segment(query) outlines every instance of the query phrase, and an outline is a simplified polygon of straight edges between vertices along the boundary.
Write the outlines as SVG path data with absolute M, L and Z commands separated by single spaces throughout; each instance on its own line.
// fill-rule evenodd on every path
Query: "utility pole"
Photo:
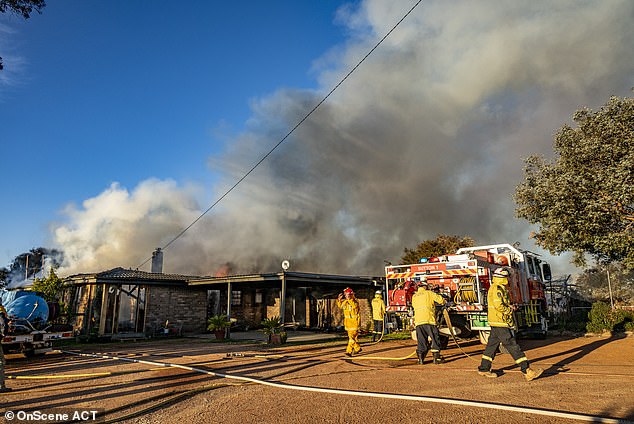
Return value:
M 611 303 L 611 308 L 614 309 L 614 305 L 612 292 L 610 276 L 609 269 L 606 268 L 607 278 L 609 290 L 610 299 Z
M 281 283 L 280 300 L 280 323 L 282 326 L 285 322 L 285 316 L 286 302 L 285 304 L 286 296 L 286 272 L 290 266 L 290 262 L 287 260 L 283 260 L 281 265 L 282 269 Z

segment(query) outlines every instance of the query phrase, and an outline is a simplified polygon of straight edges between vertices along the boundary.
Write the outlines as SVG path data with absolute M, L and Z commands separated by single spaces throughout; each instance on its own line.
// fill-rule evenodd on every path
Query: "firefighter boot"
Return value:
M 424 360 L 427 352 L 423 353 L 421 353 L 417 351 L 418 360 L 418 364 L 422 365 L 424 364 Z
M 498 376 L 497 374 L 490 371 L 480 371 L 479 369 L 478 374 L 480 375 L 489 378 L 497 378 Z
M 528 368 L 525 373 L 524 375 L 527 381 L 531 381 L 538 378 L 543 372 L 544 370 L 540 368 L 532 369 L 533 368 Z
M 435 365 L 445 363 L 445 360 L 440 353 L 441 352 L 433 352 L 433 362 Z

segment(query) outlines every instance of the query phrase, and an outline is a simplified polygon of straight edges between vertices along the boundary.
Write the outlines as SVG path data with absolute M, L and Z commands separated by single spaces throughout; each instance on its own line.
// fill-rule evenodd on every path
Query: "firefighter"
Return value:
M 534 369 L 530 368 L 528 359 L 518 344 L 512 331 L 511 330 L 515 325 L 513 314 L 515 307 L 511 305 L 508 290 L 508 282 L 509 272 L 506 268 L 502 267 L 496 269 L 493 274 L 492 283 L 488 291 L 488 321 L 491 328 L 488 342 L 483 353 L 480 366 L 478 368 L 478 374 L 486 377 L 494 378 L 499 376 L 491 371 L 492 364 L 499 346 L 501 343 L 508 351 L 519 366 L 527 381 L 531 381 L 537 378 L 543 373 L 543 369 L 539 368 Z
M 433 364 L 439 364 L 444 363 L 444 359 L 441 355 L 440 342 L 440 337 L 436 321 L 436 304 L 443 305 L 447 302 L 441 295 L 432 291 L 430 285 L 428 285 L 424 279 L 420 283 L 417 291 L 412 298 L 412 306 L 414 310 L 414 323 L 416 331 L 418 363 L 422 365 L 425 357 L 429 349 L 428 342 L 428 338 L 431 339 L 431 351 L 433 355 Z
M 12 389 L 6 387 L 5 382 L 5 377 L 4 372 L 5 362 L 3 350 L 0 344 L 0 393 L 8 392 L 12 390 Z M 0 302 L 0 341 L 4 336 L 6 331 L 8 331 L 8 320 L 6 310 Z
M 339 294 L 337 300 L 337 306 L 342 308 L 344 316 L 344 326 L 349 338 L 346 350 L 346 356 L 352 356 L 361 352 L 361 348 L 358 342 L 358 337 L 360 326 L 360 322 L 359 303 L 352 289 L 348 287 L 343 291 L 345 292 Z
M 382 292 L 379 290 L 377 290 L 371 304 L 372 308 L 373 320 L 374 325 L 372 339 L 373 343 L 377 338 L 380 340 L 383 334 L 384 329 L 383 327 L 386 310 L 385 304 L 382 297 Z

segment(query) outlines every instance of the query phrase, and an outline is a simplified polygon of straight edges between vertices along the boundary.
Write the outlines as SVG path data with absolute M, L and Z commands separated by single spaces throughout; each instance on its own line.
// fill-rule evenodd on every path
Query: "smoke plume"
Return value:
M 525 249 L 531 247 L 528 223 L 515 219 L 512 193 L 523 177 L 523 159 L 534 153 L 551 154 L 553 134 L 580 106 L 599 107 L 612 95 L 628 95 L 634 73 L 634 55 L 630 54 L 634 33 L 634 3 L 628 0 L 499 2 L 493 1 L 424 1 L 336 92 L 231 194 L 165 251 L 164 272 L 211 276 L 230 263 L 234 273 L 279 271 L 282 259 L 291 260 L 291 270 L 380 276 L 384 260 L 398 261 L 404 249 L 440 233 L 472 236 L 479 244 L 520 241 Z M 207 208 L 200 188 L 182 187 L 171 181 L 147 180 L 130 192 L 115 184 L 96 197 L 66 210 L 67 220 L 53 231 L 68 261 L 60 273 L 95 272 L 117 266 L 134 267 L 148 258 L 154 248 L 163 246 Z M 354 8 L 341 8 L 336 22 L 347 27 L 350 39 L 315 60 L 320 90 L 282 89 L 252 103 L 252 116 L 243 132 L 228 141 L 222 154 L 209 158 L 210 169 L 222 177 L 207 199 L 222 195 L 329 91 L 407 11 L 413 2 L 369 0 Z

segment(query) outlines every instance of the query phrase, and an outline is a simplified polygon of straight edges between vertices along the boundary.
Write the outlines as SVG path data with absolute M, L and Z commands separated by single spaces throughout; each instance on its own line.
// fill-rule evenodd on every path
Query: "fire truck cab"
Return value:
M 418 264 L 385 266 L 386 280 L 388 327 L 393 328 L 405 329 L 411 315 L 411 298 L 420 282 L 425 281 L 448 300 L 448 310 L 454 333 L 464 339 L 477 332 L 482 343 L 487 343 L 489 329 L 487 317 L 487 293 L 494 270 L 499 267 L 504 267 L 509 270 L 509 291 L 512 303 L 518 306 L 515 313 L 516 331 L 544 337 L 547 331 L 545 287 L 545 282 L 551 279 L 551 267 L 536 254 L 528 251 L 523 251 L 509 244 L 496 244 L 458 249 L 457 253 L 428 258 L 422 258 Z M 440 325 L 440 332 L 446 335 L 451 334 L 445 323 Z

